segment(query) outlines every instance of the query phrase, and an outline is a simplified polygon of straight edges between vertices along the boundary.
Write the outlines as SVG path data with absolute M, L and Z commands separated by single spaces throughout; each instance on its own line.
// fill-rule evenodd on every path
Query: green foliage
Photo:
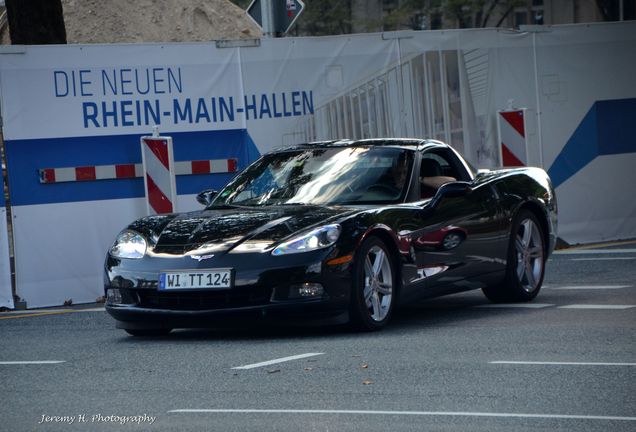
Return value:
M 486 27 L 498 27 L 517 6 L 527 5 L 529 0 L 395 0 L 393 8 L 386 8 L 381 16 L 352 17 L 352 0 L 305 0 L 305 10 L 292 31 L 294 35 L 330 35 L 351 33 L 354 27 L 353 19 L 357 20 L 355 28 L 359 31 L 385 31 L 407 29 L 423 30 L 428 29 Z M 252 0 L 230 0 L 244 9 L 248 7 Z M 376 1 L 384 4 L 383 0 L 367 0 Z
M 296 31 L 302 34 L 315 35 L 325 35 L 344 34 L 351 33 L 351 0 L 307 0 L 305 3 L 306 7 L 305 10 L 298 20 Z

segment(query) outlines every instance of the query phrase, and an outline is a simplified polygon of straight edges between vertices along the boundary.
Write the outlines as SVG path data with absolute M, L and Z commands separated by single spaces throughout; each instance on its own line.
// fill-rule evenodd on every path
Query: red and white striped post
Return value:
M 501 164 L 507 167 L 528 166 L 528 146 L 526 130 L 526 108 L 519 109 L 513 109 L 498 111 L 497 120 L 500 149 L 499 147 Z
M 141 137 L 141 148 L 144 177 L 144 181 L 148 214 L 163 214 L 176 212 L 176 199 L 175 168 L 173 151 L 172 138 L 159 136 L 157 129 L 155 127 L 153 131 L 153 136 L 147 136 Z

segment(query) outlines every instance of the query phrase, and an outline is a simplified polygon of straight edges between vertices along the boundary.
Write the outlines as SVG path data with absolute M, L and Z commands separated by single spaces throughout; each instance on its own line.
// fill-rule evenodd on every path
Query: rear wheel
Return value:
M 133 336 L 140 337 L 153 337 L 162 336 L 166 335 L 170 333 L 172 329 L 168 328 L 159 328 L 157 329 L 124 329 L 127 333 Z
M 388 248 L 383 241 L 376 237 L 369 237 L 361 245 L 355 265 L 354 275 L 355 279 L 353 284 L 351 296 L 350 313 L 352 323 L 358 330 L 371 331 L 382 329 L 388 322 L 393 310 L 397 282 L 395 268 Z
M 520 302 L 529 301 L 535 298 L 539 292 L 543 281 L 546 261 L 545 252 L 544 238 L 541 226 L 536 216 L 528 210 L 520 210 L 512 224 L 512 230 L 508 248 L 507 266 L 505 279 L 501 284 L 483 289 L 484 293 L 489 300 L 496 302 Z

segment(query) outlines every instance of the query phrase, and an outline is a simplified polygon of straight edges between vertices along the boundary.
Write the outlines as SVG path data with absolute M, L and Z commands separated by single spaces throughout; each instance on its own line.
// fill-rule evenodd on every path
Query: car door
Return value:
M 491 277 L 505 268 L 505 246 L 507 239 L 507 234 L 503 232 L 503 214 L 499 206 L 495 189 L 489 184 L 474 179 L 471 173 L 452 150 L 446 147 L 426 149 L 420 152 L 421 178 L 434 174 L 438 177 L 443 177 L 440 182 L 455 180 L 464 182 L 464 192 L 460 183 L 453 193 L 442 196 L 438 193 L 432 198 L 426 198 L 430 192 L 422 181 L 418 182 L 424 197 L 420 204 L 422 208 L 418 228 L 411 233 L 411 245 L 417 269 L 417 290 L 422 294 L 436 295 L 441 291 L 454 292 L 477 288 L 489 282 Z M 433 165 L 438 165 L 436 173 L 427 172 Z

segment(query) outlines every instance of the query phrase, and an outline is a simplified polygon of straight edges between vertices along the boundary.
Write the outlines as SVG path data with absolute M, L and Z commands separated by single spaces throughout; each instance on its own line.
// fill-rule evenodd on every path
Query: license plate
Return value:
M 232 274 L 231 269 L 217 269 L 208 271 L 193 271 L 163 272 L 159 274 L 159 290 L 177 290 L 200 289 L 223 289 L 232 287 Z

